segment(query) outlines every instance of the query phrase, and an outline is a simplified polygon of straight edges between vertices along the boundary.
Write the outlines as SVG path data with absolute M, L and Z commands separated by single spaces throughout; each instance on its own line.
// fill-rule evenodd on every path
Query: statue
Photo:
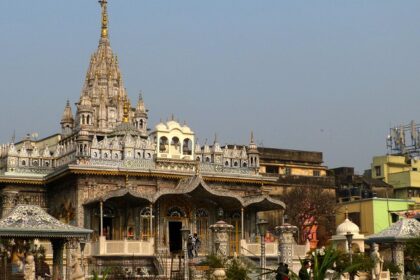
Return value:
M 24 266 L 24 280 L 35 280 L 35 267 L 34 256 L 32 255 L 27 255 L 26 260 L 26 262 Z
M 377 280 L 379 280 L 382 269 L 383 263 L 384 261 L 379 252 L 379 248 L 378 244 L 374 243 L 372 244 L 373 250 L 370 256 L 373 261 L 374 265 L 373 269 L 372 270 L 372 279 Z
M 14 274 L 21 273 L 23 270 L 23 253 L 20 252 L 19 249 L 14 249 L 11 255 L 12 270 L 12 274 Z
M 70 265 L 71 267 L 71 271 L 70 280 L 85 280 L 84 272 L 83 271 L 79 263 L 78 259 L 78 255 L 75 253 L 73 253 Z

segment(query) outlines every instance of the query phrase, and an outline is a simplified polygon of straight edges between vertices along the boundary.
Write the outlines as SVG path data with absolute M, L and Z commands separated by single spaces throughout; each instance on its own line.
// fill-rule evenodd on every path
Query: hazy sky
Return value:
M 139 91 L 143 89 L 151 126 L 173 114 L 181 121 L 185 121 L 195 131 L 200 143 L 213 141 L 214 133 L 218 134 L 220 143 L 247 144 L 252 129 L 259 144 L 268 147 L 322 151 L 328 167 L 355 166 L 359 172 L 369 167 L 371 156 L 386 153 L 385 141 L 389 126 L 420 119 L 420 1 L 354 0 L 308 1 L 288 0 L 109 0 L 110 39 L 113 50 L 118 55 L 124 81 L 132 102 L 136 101 Z M 17 141 L 27 133 L 38 132 L 41 138 L 59 130 L 59 123 L 67 98 L 72 104 L 78 101 L 91 53 L 97 48 L 100 31 L 100 7 L 96 0 L 80 0 L 64 1 L 50 0 L 34 1 L 0 0 L 0 92 L 1 96 L 0 123 L 0 143 L 9 142 L 15 128 Z

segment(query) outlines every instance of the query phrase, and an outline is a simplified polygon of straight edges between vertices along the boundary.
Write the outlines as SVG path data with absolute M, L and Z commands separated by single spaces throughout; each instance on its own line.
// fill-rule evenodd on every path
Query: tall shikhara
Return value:
M 110 45 L 108 23 L 107 4 L 106 0 L 100 0 L 102 11 L 101 28 L 101 32 L 98 49 L 92 54 L 80 98 L 77 104 L 77 110 L 74 127 L 76 131 L 83 130 L 87 131 L 91 134 L 95 134 L 102 135 L 111 132 L 117 126 L 123 122 L 124 116 L 124 104 L 130 103 L 124 85 L 117 57 L 113 52 Z M 137 110 L 130 108 L 128 118 L 130 123 L 135 124 L 141 121 L 136 119 L 136 116 L 142 116 L 142 124 L 146 121 L 147 116 L 145 106 L 138 106 Z M 138 101 L 143 104 L 143 100 Z M 139 125 L 138 130 L 142 130 Z

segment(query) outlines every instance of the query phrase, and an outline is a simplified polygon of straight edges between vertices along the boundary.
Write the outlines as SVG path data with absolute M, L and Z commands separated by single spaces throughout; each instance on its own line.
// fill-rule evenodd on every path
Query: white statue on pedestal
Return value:
M 85 280 L 84 272 L 83 271 L 79 263 L 78 259 L 78 255 L 75 253 L 72 254 L 71 267 L 71 273 L 70 280 Z
M 26 260 L 26 262 L 24 266 L 24 280 L 35 280 L 35 267 L 34 256 L 32 255 L 27 255 Z
M 379 248 L 378 244 L 374 243 L 372 244 L 373 250 L 370 256 L 374 263 L 374 266 L 372 270 L 372 279 L 375 280 L 379 280 L 382 269 L 383 263 L 384 261 L 379 252 Z

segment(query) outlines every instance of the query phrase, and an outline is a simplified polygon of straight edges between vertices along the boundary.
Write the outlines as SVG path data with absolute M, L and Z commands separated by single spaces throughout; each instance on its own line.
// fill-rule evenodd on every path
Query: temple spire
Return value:
M 107 5 L 107 0 L 99 0 L 98 2 L 100 3 L 102 10 L 102 18 L 101 23 L 102 21 L 101 34 L 101 38 L 108 38 L 108 22 Z

